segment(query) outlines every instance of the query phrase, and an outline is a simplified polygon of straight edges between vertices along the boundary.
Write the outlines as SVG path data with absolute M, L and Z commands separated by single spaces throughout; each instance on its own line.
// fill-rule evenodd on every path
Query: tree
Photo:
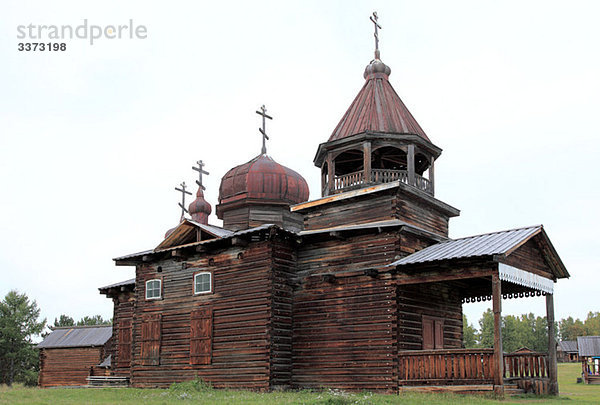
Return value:
M 15 381 L 31 384 L 36 379 L 35 375 L 38 367 L 38 354 L 32 342 L 32 337 L 41 333 L 46 323 L 45 319 L 39 321 L 40 310 L 35 301 L 30 302 L 26 294 L 19 294 L 16 290 L 11 290 L 0 303 L 0 381 L 10 386 Z
M 83 326 L 104 325 L 109 325 L 112 323 L 112 319 L 108 319 L 106 320 L 100 315 L 96 315 L 92 316 L 85 316 L 77 322 L 77 326 Z
M 595 336 L 600 335 L 600 312 L 591 312 L 591 310 L 588 314 L 586 319 L 584 323 L 584 329 L 587 336 Z
M 67 315 L 63 314 L 61 314 L 59 318 L 55 318 L 54 324 L 53 327 L 75 326 L 75 322 L 73 318 Z
M 479 346 L 486 348 L 492 348 L 494 344 L 494 316 L 492 310 L 488 308 L 482 315 L 481 319 L 479 321 L 480 328 L 480 332 L 478 337 L 479 342 Z
M 577 336 L 586 336 L 586 330 L 583 322 L 578 319 L 574 320 L 571 316 L 567 318 L 559 321 L 559 326 L 560 336 L 561 340 L 565 340 L 572 341 L 577 340 Z
M 477 347 L 477 338 L 476 329 L 470 324 L 468 322 L 466 315 L 463 314 L 463 346 L 466 348 L 473 348 Z

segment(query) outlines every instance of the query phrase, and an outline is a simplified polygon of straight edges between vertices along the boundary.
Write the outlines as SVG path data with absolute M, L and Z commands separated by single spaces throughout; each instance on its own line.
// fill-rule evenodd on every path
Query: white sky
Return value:
M 302 174 L 310 183 L 311 199 L 319 197 L 319 171 L 311 163 L 319 143 L 325 142 L 363 83 L 362 71 L 373 55 L 371 12 L 377 9 L 382 27 L 380 38 L 382 60 L 392 68 L 391 83 L 433 142 L 445 150 L 436 163 L 436 197 L 462 210 L 461 217 L 451 220 L 452 238 L 542 223 L 572 276 L 556 284 L 556 317 L 585 317 L 587 312 L 600 310 L 597 294 L 600 215 L 598 113 L 600 106 L 599 2 L 589 1 L 309 1 L 171 2 L 127 1 L 82 2 L 4 1 L 0 7 L 0 296 L 15 288 L 36 299 L 50 323 L 63 312 L 77 319 L 85 315 L 112 316 L 112 302 L 96 292 L 100 286 L 133 277 L 134 268 L 114 267 L 112 257 L 156 247 L 165 231 L 179 220 L 177 183 L 194 184 L 193 162 L 203 158 L 209 172 L 206 197 L 215 209 L 220 179 L 229 168 L 247 161 L 260 152 L 259 118 L 254 112 L 263 102 L 275 119 L 269 123 L 269 155 Z M 126 24 L 130 19 L 148 28 L 147 40 L 101 40 L 92 46 L 82 40 L 69 40 L 67 52 L 17 52 L 17 24 L 80 25 L 84 18 L 97 25 Z M 545 313 L 543 298 L 504 301 L 504 314 Z M 474 324 L 486 306 L 471 304 L 464 309 Z

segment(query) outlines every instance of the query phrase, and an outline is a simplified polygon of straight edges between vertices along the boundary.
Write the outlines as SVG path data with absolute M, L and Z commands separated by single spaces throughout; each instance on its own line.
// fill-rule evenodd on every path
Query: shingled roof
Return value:
M 105 325 L 101 326 L 82 326 L 60 327 L 55 328 L 42 342 L 37 345 L 38 349 L 47 348 L 85 347 L 98 346 L 102 346 L 109 340 L 112 335 L 112 325 Z
M 368 131 L 389 133 L 418 135 L 428 141 L 429 139 L 421 127 L 400 98 L 390 83 L 388 78 L 391 71 L 389 67 L 376 58 L 367 67 L 365 74 L 366 81 L 361 89 L 331 135 L 329 141 L 337 140 Z

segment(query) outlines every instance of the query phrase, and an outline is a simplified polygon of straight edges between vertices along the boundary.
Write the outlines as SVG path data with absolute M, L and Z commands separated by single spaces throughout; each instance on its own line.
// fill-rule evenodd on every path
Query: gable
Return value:
M 504 263 L 546 278 L 554 280 L 561 278 L 570 277 L 560 258 L 551 244 L 542 227 L 541 231 L 528 239 L 523 243 L 510 250 L 506 254 L 501 261 Z
M 207 240 L 220 238 L 231 235 L 231 232 L 215 226 L 202 224 L 185 218 L 173 231 L 170 235 L 165 238 L 154 250 L 162 250 L 187 244 Z

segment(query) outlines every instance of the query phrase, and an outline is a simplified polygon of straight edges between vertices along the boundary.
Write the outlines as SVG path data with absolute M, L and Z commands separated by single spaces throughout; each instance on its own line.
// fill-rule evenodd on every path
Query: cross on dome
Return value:
M 262 128 L 259 128 L 260 133 L 261 133 L 263 138 L 262 141 L 262 147 L 261 154 L 266 154 L 266 142 L 269 138 L 266 133 L 266 119 L 272 120 L 273 118 L 265 113 L 267 110 L 264 104 L 260 107 L 260 111 L 256 111 L 257 114 L 262 116 Z
M 200 160 L 195 163 L 199 166 L 197 167 L 192 165 L 192 169 L 198 172 L 199 178 L 200 179 L 196 180 L 196 184 L 203 190 L 205 190 L 205 188 L 203 185 L 203 174 L 207 175 L 211 174 L 210 173 L 202 169 L 205 165 L 202 160 Z
M 182 195 L 182 199 L 181 203 L 177 203 L 182 210 L 181 215 L 181 221 L 185 218 L 185 213 L 189 213 L 185 206 L 185 198 L 186 194 L 188 195 L 192 195 L 192 193 L 191 193 L 186 190 L 187 185 L 183 181 L 180 185 L 181 188 L 175 187 L 175 190 L 181 192 Z
M 370 16 L 370 20 L 373 22 L 374 26 L 375 49 L 375 59 L 380 59 L 379 43 L 378 30 L 378 29 L 382 29 L 382 28 L 377 21 L 378 21 L 378 19 L 377 12 L 373 12 L 372 16 Z

